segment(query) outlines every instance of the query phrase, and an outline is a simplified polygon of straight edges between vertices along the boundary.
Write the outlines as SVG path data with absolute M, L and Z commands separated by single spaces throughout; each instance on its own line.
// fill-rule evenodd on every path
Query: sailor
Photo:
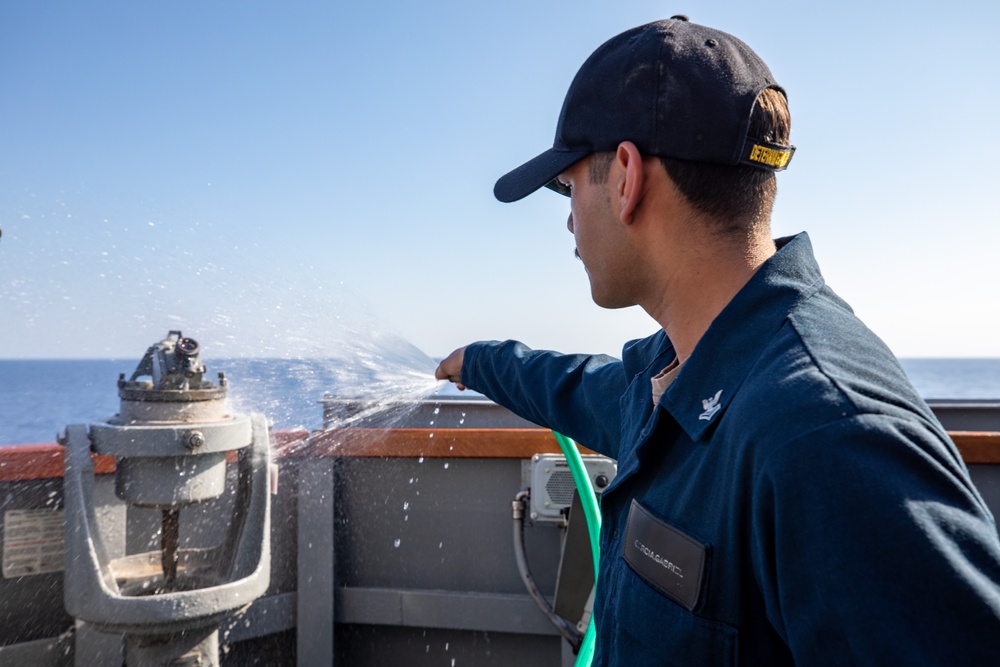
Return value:
M 993 517 L 977 491 L 955 446 L 887 348 L 824 282 L 806 234 L 773 240 L 768 226 L 779 172 L 793 157 L 786 95 L 762 60 L 743 41 L 677 16 L 628 30 L 601 45 L 582 66 L 568 89 L 552 148 L 498 179 L 495 197 L 512 203 L 545 186 L 570 198 L 569 223 L 597 305 L 612 309 L 640 305 L 660 326 L 654 335 L 625 344 L 621 358 L 533 350 L 515 341 L 474 343 L 449 355 L 436 370 L 519 414 L 617 460 L 619 473 L 602 497 L 601 555 L 594 614 L 598 636 L 594 665 L 987 665 L 1000 661 L 1000 542 Z

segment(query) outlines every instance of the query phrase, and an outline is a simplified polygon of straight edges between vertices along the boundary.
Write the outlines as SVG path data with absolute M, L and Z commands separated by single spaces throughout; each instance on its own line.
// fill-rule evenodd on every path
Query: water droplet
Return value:
M 418 459 L 418 463 L 423 463 L 424 461 L 424 457 L 422 456 L 421 455 Z
M 393 544 L 395 548 L 399 548 L 401 544 L 401 540 L 400 538 L 396 538 Z
M 447 462 L 443 465 L 444 469 L 448 469 L 449 467 L 449 463 Z
M 404 511 L 409 509 L 409 503 L 408 501 L 404 501 L 403 506 Z
M 435 407 L 433 414 L 437 415 L 438 414 L 440 413 L 440 407 Z

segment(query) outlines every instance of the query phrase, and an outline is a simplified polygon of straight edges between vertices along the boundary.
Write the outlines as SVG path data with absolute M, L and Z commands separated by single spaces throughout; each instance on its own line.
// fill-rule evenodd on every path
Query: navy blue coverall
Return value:
M 953 443 L 904 375 L 893 354 L 824 283 L 806 234 L 779 240 L 779 248 L 717 317 L 654 409 L 649 381 L 676 357 L 663 331 L 626 345 L 621 359 L 534 351 L 515 341 L 475 343 L 467 348 L 460 381 L 529 420 L 561 432 L 618 461 L 618 475 L 602 497 L 601 562 L 595 606 L 598 642 L 594 665 L 641 667 L 648 665 L 1000 665 L 1000 544 L 994 519 L 977 492 Z

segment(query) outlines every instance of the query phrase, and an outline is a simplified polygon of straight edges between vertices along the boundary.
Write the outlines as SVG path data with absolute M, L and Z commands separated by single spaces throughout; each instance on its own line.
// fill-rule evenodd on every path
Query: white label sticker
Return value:
M 2 573 L 4 578 L 8 579 L 60 571 L 64 570 L 64 510 L 40 509 L 42 510 L 8 510 L 4 514 Z

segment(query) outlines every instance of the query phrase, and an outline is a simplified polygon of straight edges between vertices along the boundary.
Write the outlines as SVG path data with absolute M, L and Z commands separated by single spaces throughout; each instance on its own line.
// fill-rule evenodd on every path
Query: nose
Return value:
M 567 226 L 568 230 L 570 233 L 574 233 L 574 223 L 572 211 L 571 211 L 568 217 L 567 222 Z

